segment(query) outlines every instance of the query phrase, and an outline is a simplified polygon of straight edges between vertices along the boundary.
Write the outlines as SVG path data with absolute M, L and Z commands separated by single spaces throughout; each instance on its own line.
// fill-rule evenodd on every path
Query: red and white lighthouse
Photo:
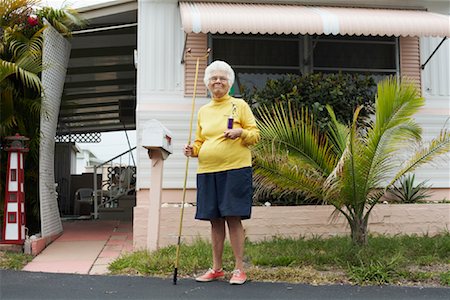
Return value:
M 5 150 L 8 151 L 8 157 L 5 187 L 4 215 L 3 226 L 2 243 L 13 244 L 23 244 L 25 239 L 25 204 L 24 181 L 24 153 L 29 151 L 25 144 L 29 139 L 16 133 L 16 136 L 10 136 L 5 138 L 8 144 Z

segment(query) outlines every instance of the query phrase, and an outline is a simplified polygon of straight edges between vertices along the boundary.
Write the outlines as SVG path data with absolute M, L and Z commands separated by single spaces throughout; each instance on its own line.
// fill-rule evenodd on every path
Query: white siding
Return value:
M 450 161 L 448 156 L 442 156 L 432 163 L 423 166 L 415 171 L 417 183 L 426 180 L 435 188 L 450 188 Z M 424 141 L 428 141 L 432 138 L 437 136 L 445 123 L 448 119 L 449 115 L 441 115 L 425 113 L 420 113 L 416 118 L 417 122 L 423 127 L 423 137 Z
M 157 119 L 174 134 L 172 141 L 174 153 L 164 162 L 164 169 L 163 188 L 182 188 L 186 161 L 182 151 L 183 145 L 187 143 L 191 105 L 191 97 L 184 97 L 184 65 L 180 62 L 182 61 L 185 36 L 181 28 L 181 22 L 177 1 L 170 0 L 168 1 L 139 1 L 138 16 L 138 55 L 136 120 L 137 124 L 137 188 L 149 188 L 151 171 L 150 160 L 147 154 L 147 150 L 143 148 L 141 143 L 142 128 L 138 125 L 147 120 Z M 188 187 L 195 187 L 195 177 L 197 165 L 196 159 L 190 159 Z M 197 108 L 205 103 L 207 99 L 197 99 Z M 194 132 L 197 123 L 194 119 Z M 198 84 L 204 84 L 200 80 Z
M 423 94 L 425 97 L 432 96 L 438 96 L 449 97 L 450 93 L 450 42 L 447 38 L 427 64 L 422 72 Z M 420 42 L 421 48 L 421 55 L 422 65 L 429 58 L 431 54 L 442 40 L 442 38 L 421 38 Z M 448 100 L 446 104 L 448 106 Z
M 164 126 L 168 128 L 172 133 L 173 152 L 164 163 L 164 167 L 163 188 L 182 188 L 183 184 L 186 161 L 186 159 L 182 153 L 182 148 L 187 142 L 189 130 L 190 112 L 190 99 L 186 99 L 182 97 L 179 105 L 177 111 L 170 109 L 163 110 L 154 108 L 138 110 L 138 116 L 141 121 L 145 120 L 156 119 L 162 122 Z M 138 128 L 137 133 L 137 156 L 138 158 L 137 181 L 138 188 L 150 188 L 150 183 L 151 169 L 150 160 L 147 153 L 147 150 L 142 147 L 142 128 Z M 187 185 L 188 188 L 195 188 L 195 177 L 197 166 L 197 158 L 191 158 L 189 162 L 189 173 Z M 196 113 L 194 113 L 192 140 L 195 138 L 196 118 Z M 205 99 L 197 99 L 196 110 L 208 100 Z M 161 105 L 162 109 L 165 106 Z
M 54 164 L 55 139 L 59 110 L 66 71 L 70 53 L 70 43 L 66 40 L 52 27 L 49 24 L 44 33 L 43 64 L 45 67 L 42 73 L 43 96 L 42 99 L 40 128 L 41 134 L 39 156 L 39 180 L 41 231 L 42 237 L 50 236 L 59 233 L 63 230 L 59 212 L 55 187 Z
M 160 92 L 164 93 L 177 91 L 182 93 L 183 89 L 182 82 L 183 66 L 181 62 L 183 51 L 184 34 L 181 29 L 181 20 L 179 14 L 179 10 L 176 1 L 146 2 L 140 1 L 138 9 L 138 76 L 137 83 L 139 92 Z
M 432 138 L 437 136 L 450 116 L 450 48 L 448 38 L 444 43 L 437 51 L 422 71 L 422 94 L 426 100 L 425 108 L 417 115 L 416 119 L 423 129 L 423 136 L 425 141 L 429 141 Z M 438 188 L 450 188 L 450 162 L 447 156 L 437 160 L 436 162 L 422 167 L 415 172 L 417 181 L 428 180 L 433 187 Z M 427 60 L 443 38 L 420 38 L 421 62 L 423 64 Z

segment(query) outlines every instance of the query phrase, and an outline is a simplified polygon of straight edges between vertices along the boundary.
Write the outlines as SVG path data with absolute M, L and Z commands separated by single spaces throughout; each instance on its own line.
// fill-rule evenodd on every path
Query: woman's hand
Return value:
M 241 136 L 243 129 L 241 128 L 238 128 L 234 129 L 229 129 L 225 131 L 224 132 L 224 137 L 226 138 L 235 139 Z
M 190 145 L 185 145 L 183 149 L 183 151 L 184 155 L 188 157 L 192 157 L 193 153 L 193 147 Z

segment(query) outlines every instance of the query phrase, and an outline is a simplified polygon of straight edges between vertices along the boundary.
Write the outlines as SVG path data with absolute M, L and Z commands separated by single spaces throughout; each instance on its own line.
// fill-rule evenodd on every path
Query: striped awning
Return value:
M 446 37 L 450 36 L 450 17 L 446 15 L 417 10 L 335 7 L 270 4 L 215 3 L 209 2 L 180 2 L 180 8 L 183 30 L 187 33 L 200 33 L 274 34 L 307 34 L 385 36 L 435 36 Z

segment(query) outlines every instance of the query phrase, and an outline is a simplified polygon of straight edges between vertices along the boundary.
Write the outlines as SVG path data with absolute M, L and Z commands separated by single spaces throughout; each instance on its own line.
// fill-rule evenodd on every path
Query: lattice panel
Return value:
M 44 68 L 42 74 L 42 84 L 43 88 L 41 109 L 40 126 L 41 133 L 39 159 L 39 172 L 40 178 L 39 182 L 40 202 L 41 233 L 42 237 L 52 236 L 59 233 L 63 230 L 59 212 L 55 183 L 54 168 L 55 139 L 61 99 L 70 52 L 70 43 L 63 37 L 46 21 L 47 27 L 44 32 L 44 39 L 42 59 Z
M 58 142 L 66 142 L 87 143 L 100 143 L 101 141 L 101 133 L 99 132 L 91 132 L 89 133 L 79 133 L 75 134 L 59 135 L 55 137 L 55 141 Z

